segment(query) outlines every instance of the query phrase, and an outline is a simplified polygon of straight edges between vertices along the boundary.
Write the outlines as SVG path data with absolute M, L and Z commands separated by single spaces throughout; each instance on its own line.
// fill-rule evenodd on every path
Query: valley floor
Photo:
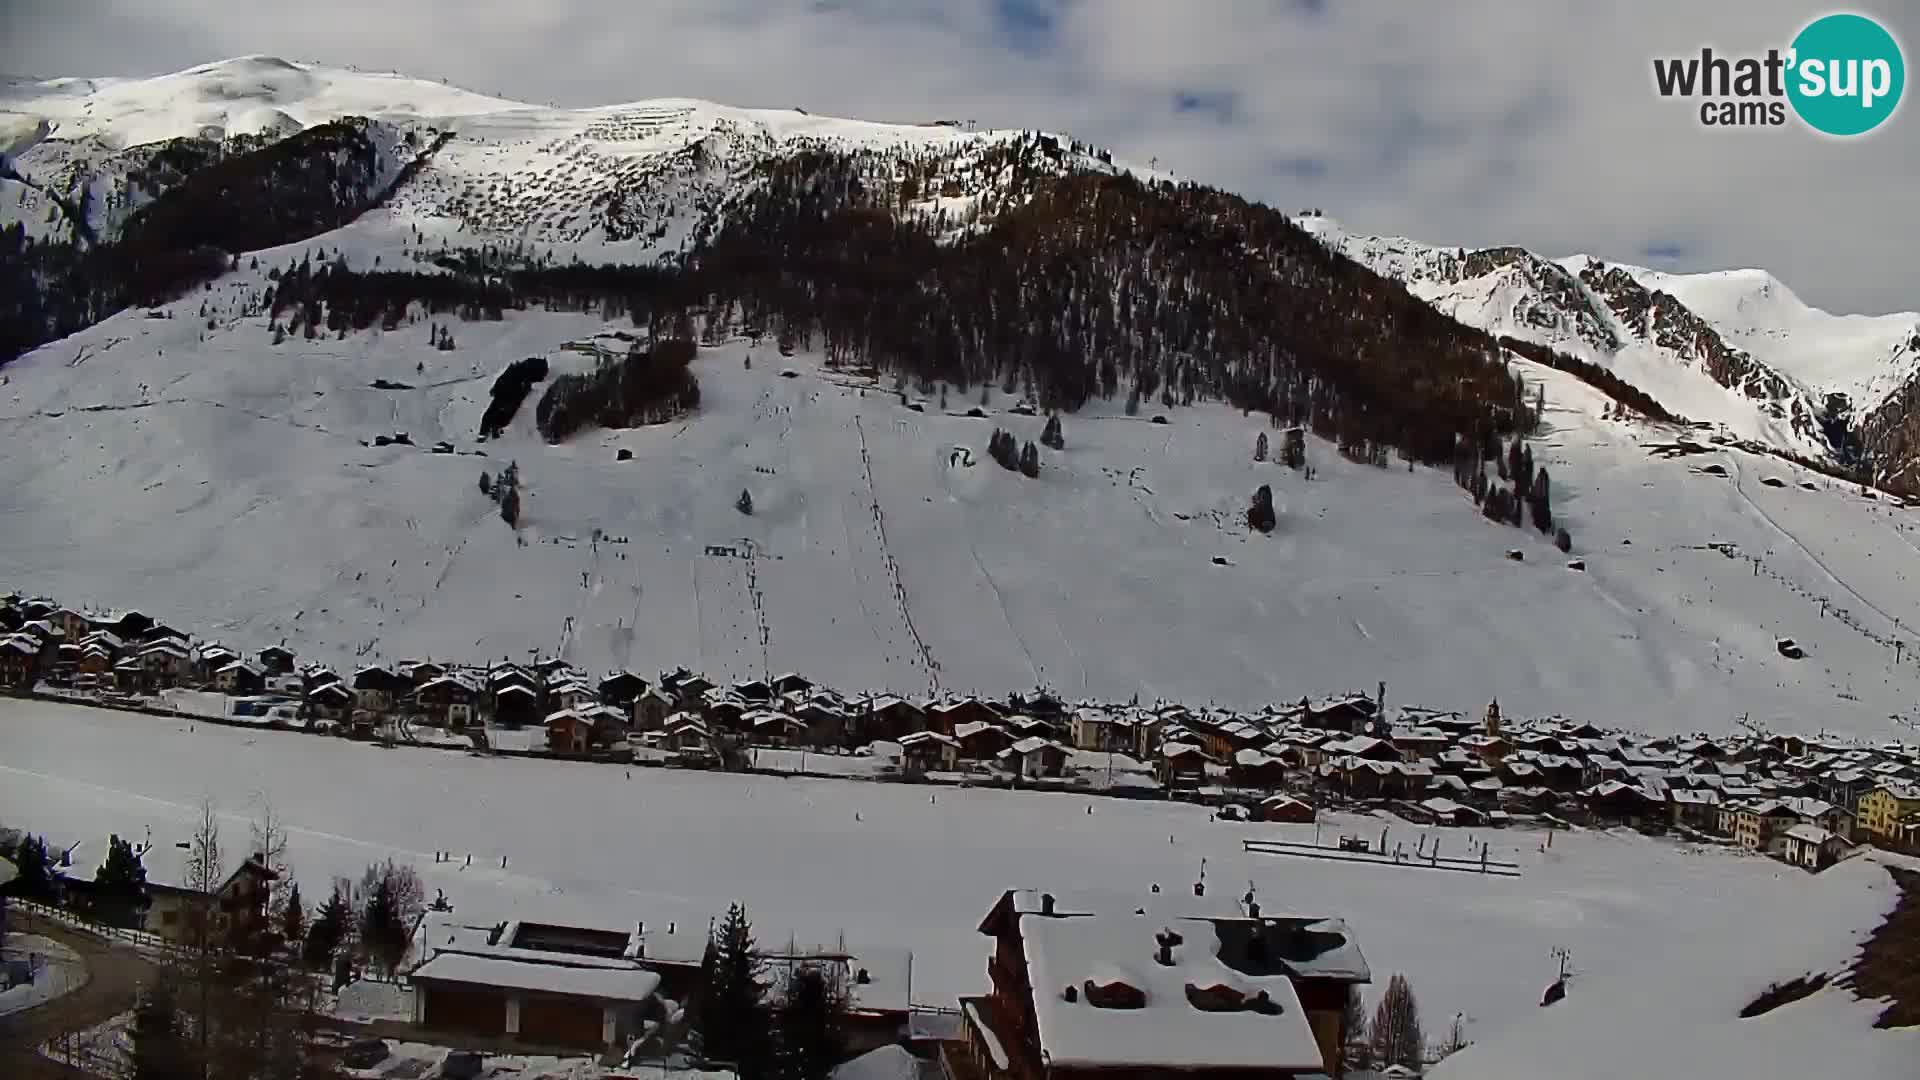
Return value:
M 748 905 L 763 938 L 833 938 L 913 950 L 911 999 L 941 1005 L 984 985 L 985 941 L 973 927 L 1005 887 L 1058 887 L 1145 895 L 1153 884 L 1183 890 L 1203 871 L 1214 889 L 1254 888 L 1269 910 L 1339 915 L 1351 923 L 1381 985 L 1395 970 L 1408 973 L 1435 1028 L 1461 1013 L 1476 1044 L 1441 1074 L 1497 1079 L 1558 1058 L 1550 1048 L 1578 1038 L 1591 1051 L 1582 1076 L 1643 1075 L 1646 1060 L 1688 1060 L 1735 1043 L 1760 1060 L 1847 1062 L 1847 1076 L 1907 1080 L 1920 1032 L 1871 1030 L 1878 1008 L 1834 987 L 1754 1021 L 1734 1017 L 1766 985 L 1809 971 L 1837 971 L 1895 902 L 1894 883 L 1872 855 L 1812 876 L 1767 859 L 1606 832 L 1542 834 L 1522 830 L 1482 833 L 1494 856 L 1521 864 L 1518 880 L 1333 862 L 1308 864 L 1245 853 L 1244 838 L 1313 838 L 1315 827 L 1212 822 L 1203 807 L 1147 801 L 1078 799 L 1060 795 L 699 774 L 413 752 L 48 703 L 0 700 L 0 821 L 69 842 L 151 830 L 160 843 L 183 837 L 201 799 L 212 797 L 235 838 L 266 800 L 292 826 L 290 859 L 306 893 L 388 856 L 410 862 L 460 909 L 488 918 L 520 915 L 616 926 L 670 919 L 695 927 L 737 898 Z M 1570 949 L 1577 977 L 1566 1003 L 1544 1012 L 1536 1004 L 1554 972 L 1554 948 Z M 1384 826 L 1411 847 L 1422 830 L 1381 818 L 1330 818 L 1319 828 L 1374 833 Z M 1451 851 L 1468 847 L 1462 830 L 1430 830 Z M 1794 1075 L 1753 1067 L 1735 1075 Z

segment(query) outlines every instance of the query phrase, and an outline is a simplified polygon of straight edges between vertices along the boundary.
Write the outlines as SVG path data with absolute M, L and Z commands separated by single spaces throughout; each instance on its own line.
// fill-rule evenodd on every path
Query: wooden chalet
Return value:
M 495 686 L 492 692 L 492 710 L 495 723 L 507 728 L 517 728 L 539 722 L 541 718 L 539 693 L 528 682 L 510 681 Z
M 13 634 L 0 639 L 0 685 L 10 689 L 29 689 L 36 678 L 41 650 L 39 643 L 27 635 Z
M 952 736 L 933 731 L 922 731 L 908 734 L 900 739 L 903 771 L 911 775 L 935 771 L 952 772 L 958 768 L 960 747 L 960 741 Z
M 1014 742 L 1009 733 L 996 723 L 984 721 L 969 721 L 958 725 L 952 733 L 958 744 L 959 756 L 965 760 L 980 761 L 992 760 Z
M 426 722 L 453 730 L 460 730 L 482 723 L 480 707 L 485 695 L 477 685 L 465 677 L 455 674 L 444 674 L 428 680 L 417 687 L 413 695 L 415 709 Z
M 611 673 L 600 681 L 597 688 L 600 702 L 631 712 L 635 702 L 648 688 L 647 680 L 632 672 L 623 670 Z
M 1206 783 L 1206 767 L 1212 760 L 1197 744 L 1182 742 L 1171 742 L 1164 745 L 1155 764 L 1155 774 L 1164 789 L 1173 790 L 1198 788 Z
M 264 685 L 264 677 L 259 668 L 242 660 L 236 659 L 225 664 L 214 672 L 213 684 L 221 691 L 228 694 L 251 694 L 260 692 Z
M 1285 761 L 1260 750 L 1242 749 L 1235 752 L 1229 760 L 1228 771 L 1228 782 L 1237 787 L 1270 790 L 1283 786 L 1290 771 Z
M 1081 903 L 1072 898 L 1020 889 L 1005 893 L 979 927 L 995 944 L 987 966 L 991 989 L 985 996 L 961 998 L 963 1028 L 955 1073 L 997 1080 L 1126 1080 L 1177 1075 L 1222 1080 L 1291 1080 L 1340 1074 L 1345 1043 L 1344 1007 L 1352 987 L 1370 981 L 1370 972 L 1348 928 L 1339 919 L 1264 918 L 1250 896 L 1243 906 L 1157 894 L 1134 901 Z
M 880 695 L 866 700 L 855 718 L 859 737 L 867 741 L 878 740 L 898 741 L 901 736 L 926 729 L 926 713 L 921 707 L 903 698 L 893 695 Z
M 926 709 L 927 729 L 958 736 L 958 730 L 962 725 L 975 723 L 998 725 L 1003 719 L 1003 714 L 994 704 L 973 697 L 966 697 L 955 700 L 933 703 Z
M 309 690 L 305 696 L 305 713 L 310 720 L 322 720 L 337 724 L 347 721 L 354 704 L 354 694 L 337 680 L 321 684 Z
M 658 687 L 647 687 L 631 701 L 631 724 L 634 729 L 640 731 L 654 731 L 662 728 L 668 715 L 674 711 L 675 703 L 671 696 Z

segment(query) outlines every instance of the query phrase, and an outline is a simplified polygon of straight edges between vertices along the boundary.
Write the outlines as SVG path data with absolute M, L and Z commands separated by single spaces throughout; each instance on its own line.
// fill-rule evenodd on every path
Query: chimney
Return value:
M 1041 914 L 1048 916 L 1053 916 L 1056 912 L 1056 899 L 1052 893 L 1044 893 L 1041 897 Z

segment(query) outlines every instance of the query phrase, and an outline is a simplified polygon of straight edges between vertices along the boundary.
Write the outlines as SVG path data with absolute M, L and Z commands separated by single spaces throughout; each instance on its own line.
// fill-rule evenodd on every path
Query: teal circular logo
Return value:
M 1904 61 L 1897 41 L 1878 22 L 1857 14 L 1833 14 L 1817 19 L 1802 29 L 1792 42 L 1788 97 L 1799 118 L 1817 131 L 1833 136 L 1853 136 L 1872 131 L 1895 112 L 1904 88 Z

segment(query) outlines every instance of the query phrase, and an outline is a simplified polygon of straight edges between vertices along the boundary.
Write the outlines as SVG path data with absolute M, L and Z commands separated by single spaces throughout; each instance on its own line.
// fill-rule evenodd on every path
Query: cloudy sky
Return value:
M 1799 128 L 1702 129 L 1694 106 L 1653 95 L 1651 58 L 1784 47 L 1798 28 L 1827 7 L 1783 0 L 1381 3 L 1296 0 L 321 0 L 0 0 L 0 71 L 28 76 L 155 74 L 244 53 L 408 73 L 518 100 L 576 106 L 675 95 L 886 120 L 971 119 L 984 126 L 1058 130 L 1290 210 L 1316 205 L 1355 229 L 1467 246 L 1516 242 L 1554 255 L 1581 252 L 1679 270 L 1764 265 L 1810 302 L 1841 311 L 1920 310 L 1920 116 L 1911 102 L 1871 137 L 1829 141 Z M 1905 43 L 1910 68 L 1920 36 L 1920 0 L 1882 0 L 1852 9 L 1877 17 Z

